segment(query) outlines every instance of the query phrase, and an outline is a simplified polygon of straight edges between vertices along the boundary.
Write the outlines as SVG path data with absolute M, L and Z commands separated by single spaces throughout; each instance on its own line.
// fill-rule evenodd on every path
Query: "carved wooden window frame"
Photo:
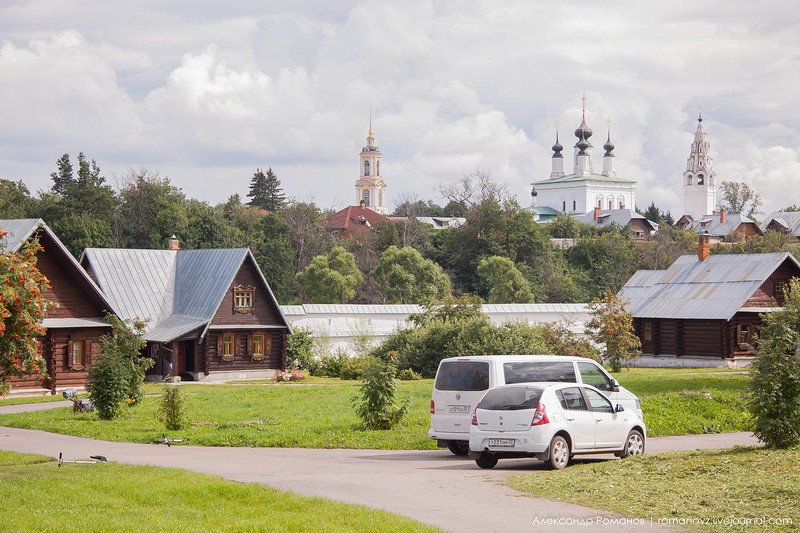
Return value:
M 233 288 L 233 309 L 235 313 L 242 313 L 244 314 L 253 313 L 254 309 L 255 291 L 255 287 L 251 286 L 235 285 Z
M 255 331 L 248 335 L 248 352 L 252 361 L 264 361 L 271 352 L 271 336 L 266 331 L 262 331 Z M 261 342 L 258 341 L 258 337 L 261 337 Z
M 226 331 L 221 333 L 218 339 L 218 355 L 222 361 L 232 361 L 235 359 L 236 351 L 236 334 L 232 331 Z M 230 341 L 226 341 L 226 337 L 230 337 Z
M 89 366 L 90 351 L 91 349 L 91 342 L 83 339 L 73 339 L 68 341 L 67 346 L 67 365 L 70 370 L 82 370 Z M 78 358 L 76 360 L 76 354 L 78 354 Z

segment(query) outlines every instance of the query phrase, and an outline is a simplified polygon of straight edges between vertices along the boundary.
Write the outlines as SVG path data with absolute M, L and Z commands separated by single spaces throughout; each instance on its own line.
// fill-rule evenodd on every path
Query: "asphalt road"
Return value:
M 63 452 L 65 460 L 84 459 L 92 455 L 102 455 L 114 462 L 179 468 L 218 475 L 234 481 L 263 483 L 279 489 L 387 510 L 452 532 L 538 532 L 589 531 L 602 533 L 672 531 L 649 522 L 632 524 L 613 514 L 569 504 L 529 497 L 506 486 L 504 482 L 509 475 L 545 470 L 541 463 L 525 459 L 503 460 L 492 470 L 480 470 L 473 461 L 454 456 L 445 450 L 417 451 L 355 450 L 346 449 L 223 448 L 134 444 L 99 441 L 36 431 L 0 427 L 0 449 L 56 456 Z M 697 436 L 650 438 L 647 443 L 647 453 L 758 444 L 750 433 L 735 433 Z M 610 457 L 589 460 L 617 460 Z

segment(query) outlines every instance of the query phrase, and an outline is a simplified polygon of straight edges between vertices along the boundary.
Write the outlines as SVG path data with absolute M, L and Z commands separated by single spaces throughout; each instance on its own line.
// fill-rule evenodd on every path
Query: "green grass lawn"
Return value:
M 173 531 L 250 531 L 269 532 L 320 531 L 343 532 L 382 531 L 396 532 L 441 531 L 387 512 L 279 491 L 259 484 L 227 481 L 219 477 L 180 470 L 106 463 L 57 465 L 48 457 L 0 451 L 0 499 L 3 503 L 3 517 L 0 521 L 0 532 L 52 531 L 67 532 L 102 531 L 131 531 L 150 532 Z
M 537 497 L 568 502 L 610 511 L 656 524 L 684 526 L 691 530 L 722 532 L 740 531 L 755 532 L 800 531 L 800 449 L 786 450 L 772 450 L 756 447 L 738 447 L 733 449 L 646 455 L 620 461 L 591 462 L 573 465 L 561 471 L 541 471 L 512 478 L 510 482 L 513 487 Z M 784 520 L 782 523 L 765 523 L 770 519 Z
M 748 376 L 739 372 L 711 369 L 630 369 L 613 375 L 621 384 L 640 398 L 649 436 L 660 436 L 745 431 L 752 430 L 752 421 L 746 407 Z
M 104 440 L 151 443 L 165 433 L 169 436 L 188 438 L 190 444 L 208 446 L 259 446 L 282 447 L 399 449 L 432 449 L 437 445 L 427 437 L 430 418 L 429 409 L 432 380 L 400 381 L 400 388 L 411 400 L 411 408 L 401 424 L 388 431 L 369 431 L 360 429 L 351 399 L 358 395 L 360 382 L 326 378 L 313 378 L 299 383 L 235 383 L 224 385 L 182 384 L 180 389 L 186 401 L 191 426 L 179 431 L 165 431 L 156 414 L 163 385 L 146 384 L 146 397 L 141 405 L 124 409 L 122 417 L 114 421 L 99 421 L 94 413 L 73 413 L 71 407 L 12 415 L 0 415 L 0 425 L 42 430 Z M 744 405 L 748 377 L 742 374 L 727 372 L 697 371 L 690 369 L 631 369 L 614 375 L 621 384 L 639 396 L 650 436 L 693 434 L 749 430 L 751 422 Z

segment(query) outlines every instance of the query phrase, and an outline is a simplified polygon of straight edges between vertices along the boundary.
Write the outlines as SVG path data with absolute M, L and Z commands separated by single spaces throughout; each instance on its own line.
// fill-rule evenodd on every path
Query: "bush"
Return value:
M 304 370 L 311 370 L 314 365 L 314 344 L 312 332 L 310 330 L 302 328 L 298 328 L 294 330 L 293 335 L 287 337 L 287 361 L 289 366 Z
M 349 357 L 344 360 L 341 366 L 340 372 L 338 378 L 345 380 L 358 380 L 364 378 L 364 373 L 367 367 L 372 361 L 373 357 L 366 356 L 364 357 Z
M 153 360 L 140 354 L 146 344 L 143 338 L 144 322 L 139 320 L 125 322 L 114 315 L 108 315 L 107 319 L 112 327 L 112 334 L 101 337 L 102 351 L 88 371 L 87 390 L 100 418 L 107 420 L 115 419 L 120 413 L 122 405 L 127 402 L 129 406 L 140 403 L 143 397 L 143 382 L 146 369 L 153 365 Z
M 166 385 L 161 400 L 159 412 L 160 419 L 168 430 L 178 430 L 184 427 L 186 423 L 186 411 L 184 401 L 181 395 L 179 386 L 175 385 Z
M 409 381 L 420 380 L 422 379 L 422 375 L 409 368 L 400 371 L 397 375 L 397 379 L 403 381 Z
M 396 368 L 393 361 L 387 361 L 377 358 L 371 358 L 364 369 L 364 381 L 360 389 L 361 396 L 352 398 L 352 402 L 356 404 L 356 412 L 366 429 L 390 429 L 399 422 L 408 410 L 410 402 L 407 397 L 398 405 L 396 401 L 397 385 L 395 378 Z
M 793 278 L 785 295 L 785 304 L 783 310 L 763 315 L 764 325 L 756 342 L 756 358 L 751 366 L 750 396 L 748 407 L 755 421 L 754 434 L 768 446 L 787 448 L 800 444 L 800 278 Z
M 592 317 L 586 324 L 586 329 L 592 332 L 592 337 L 597 343 L 605 345 L 605 352 L 604 359 L 611 367 L 612 371 L 619 372 L 624 365 L 637 358 L 641 352 L 641 342 L 634 332 L 632 314 L 624 309 L 626 304 L 619 296 L 607 290 L 603 295 L 591 301 L 589 307 Z

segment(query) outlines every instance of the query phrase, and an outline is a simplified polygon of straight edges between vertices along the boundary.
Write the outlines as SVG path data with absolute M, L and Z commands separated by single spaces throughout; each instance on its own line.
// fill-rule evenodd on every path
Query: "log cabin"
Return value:
M 80 263 L 103 292 L 117 316 L 126 319 L 139 318 L 147 321 L 145 336 L 149 352 L 155 363 L 148 373 L 148 379 L 160 380 L 170 376 L 193 381 L 222 381 L 234 379 L 270 378 L 286 367 L 286 342 L 291 330 L 268 284 L 249 249 L 216 249 L 182 250 L 174 236 L 168 250 L 116 249 L 86 248 Z
M 752 254 L 710 254 L 710 236 L 701 234 L 698 256 L 690 255 L 679 257 L 667 270 L 640 270 L 622 287 L 621 296 L 628 304 L 626 308 L 633 316 L 634 328 L 642 344 L 642 355 L 636 364 L 643 366 L 713 366 L 742 367 L 750 363 L 754 356 L 750 343 L 762 322 L 760 314 L 782 307 L 784 300 L 783 291 L 793 277 L 800 276 L 800 262 L 788 252 Z
M 112 309 L 99 288 L 81 267 L 74 257 L 42 219 L 11 219 L 0 221 L 0 225 L 7 234 L 0 246 L 4 251 L 19 252 L 26 242 L 37 238 L 42 249 L 37 252 L 37 268 L 49 280 L 50 288 L 44 292 L 44 297 L 53 303 L 42 322 L 46 334 L 39 339 L 38 350 L 46 362 L 48 377 L 43 380 L 41 375 L 33 375 L 22 378 L 10 378 L 12 393 L 46 393 L 85 385 L 89 367 L 101 349 L 100 339 L 103 335 L 111 333 L 111 328 L 105 317 Z

